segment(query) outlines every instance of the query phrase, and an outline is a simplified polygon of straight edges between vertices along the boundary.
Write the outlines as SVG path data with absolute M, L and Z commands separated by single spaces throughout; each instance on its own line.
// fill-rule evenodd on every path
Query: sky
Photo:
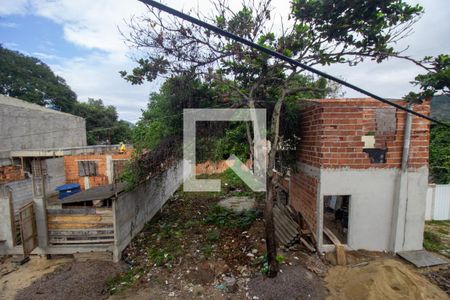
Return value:
M 50 66 L 55 73 L 63 77 L 78 96 L 78 101 L 85 101 L 89 98 L 101 98 L 106 104 L 116 106 L 120 118 L 135 123 L 141 115 L 141 109 L 145 109 L 150 93 L 158 90 L 162 80 L 138 86 L 130 84 L 121 78 L 118 72 L 122 70 L 131 70 L 135 65 L 132 51 L 124 42 L 119 30 L 126 34 L 129 30 L 125 23 L 134 15 L 141 15 L 146 9 L 144 5 L 136 0 L 1 0 L 0 9 L 0 43 L 5 47 L 40 59 Z M 380 64 L 369 61 L 354 67 L 339 65 L 324 67 L 320 69 L 381 96 L 389 98 L 400 98 L 413 89 L 411 82 L 421 69 L 411 63 L 397 59 L 391 59 Z M 399 44 L 398 48 L 410 47 L 404 54 L 416 58 L 450 52 L 450 0 L 408 0 L 409 3 L 419 3 L 424 7 L 425 13 L 419 22 L 415 24 L 413 33 Z M 208 11 L 210 5 L 208 0 L 165 0 L 164 3 L 174 8 L 187 10 L 199 6 L 204 11 Z M 286 17 L 289 11 L 289 1 L 275 0 L 273 5 L 277 18 Z M 345 97 L 362 97 L 359 93 L 344 88 Z M 237 7 L 238 0 L 229 0 L 233 7 Z

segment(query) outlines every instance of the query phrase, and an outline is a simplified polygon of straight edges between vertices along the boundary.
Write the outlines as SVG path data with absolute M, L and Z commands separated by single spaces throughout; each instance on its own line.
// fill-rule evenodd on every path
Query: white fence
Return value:
M 425 220 L 450 220 L 450 184 L 444 185 L 439 185 L 431 184 L 428 188 L 426 202 L 426 209 Z

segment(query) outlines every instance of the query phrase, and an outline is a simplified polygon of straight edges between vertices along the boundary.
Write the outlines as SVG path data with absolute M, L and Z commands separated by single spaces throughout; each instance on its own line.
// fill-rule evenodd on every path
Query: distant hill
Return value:
M 441 96 L 436 96 L 432 98 L 431 103 L 431 117 L 435 119 L 443 121 L 450 122 L 450 95 L 439 95 Z

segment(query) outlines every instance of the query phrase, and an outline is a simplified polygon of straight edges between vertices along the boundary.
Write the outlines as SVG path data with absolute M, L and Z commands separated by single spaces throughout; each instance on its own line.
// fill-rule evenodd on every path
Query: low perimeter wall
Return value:
M 114 222 L 114 261 L 120 261 L 122 251 L 143 228 L 146 223 L 151 220 L 156 213 L 161 209 L 166 202 L 180 186 L 183 180 L 183 169 L 182 162 L 180 161 L 161 174 L 148 180 L 144 183 L 138 186 L 135 190 L 123 193 L 119 195 L 117 200 L 113 202 Z

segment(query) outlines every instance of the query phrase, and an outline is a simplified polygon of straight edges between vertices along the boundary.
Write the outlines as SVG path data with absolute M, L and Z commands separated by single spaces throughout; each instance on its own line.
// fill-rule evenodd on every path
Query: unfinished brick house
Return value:
M 428 161 L 429 127 L 428 121 L 415 116 L 408 118 L 411 122 L 410 141 L 405 136 L 406 113 L 370 98 L 361 99 L 329 99 L 307 100 L 308 105 L 301 110 L 300 145 L 298 151 L 298 170 L 290 176 L 289 203 L 300 213 L 315 235 L 318 248 L 324 251 L 331 250 L 330 242 L 323 233 L 325 227 L 330 228 L 348 249 L 386 250 L 395 252 L 422 249 L 426 192 L 428 181 Z M 412 105 L 413 110 L 425 115 L 429 115 L 429 103 Z M 407 168 L 401 169 L 404 152 L 409 154 L 407 161 Z M 398 104 L 406 105 L 405 101 L 397 101 Z
M 81 154 L 68 156 L 64 156 L 64 160 L 66 180 L 67 183 L 78 183 L 83 190 L 98 186 L 108 185 L 113 183 L 114 179 L 118 177 L 122 172 L 126 162 L 130 159 L 132 151 L 130 150 L 120 154 L 118 151 L 108 151 L 97 153 Z

